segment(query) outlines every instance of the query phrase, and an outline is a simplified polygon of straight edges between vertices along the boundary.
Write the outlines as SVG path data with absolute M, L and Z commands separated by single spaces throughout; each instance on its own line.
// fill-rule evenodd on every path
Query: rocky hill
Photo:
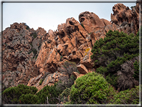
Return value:
M 57 30 L 55 31 L 50 30 L 47 32 L 42 28 L 39 27 L 36 31 L 24 23 L 15 23 L 13 24 L 2 32 L 3 39 L 2 40 L 2 58 L 3 62 L 2 71 L 2 88 L 3 90 L 9 87 L 19 86 L 17 84 L 23 84 L 28 86 L 32 86 L 36 87 L 39 91 L 48 85 L 49 86 L 53 85 L 61 80 L 65 81 L 70 78 L 71 74 L 78 78 L 90 72 L 96 72 L 98 66 L 94 66 L 94 59 L 90 59 L 93 54 L 91 51 L 95 43 L 102 38 L 104 39 L 109 30 L 123 32 L 129 35 L 132 33 L 136 35 L 139 29 L 139 3 L 137 2 L 135 6 L 130 9 L 124 5 L 119 3 L 113 6 L 113 12 L 111 15 L 111 22 L 105 19 L 100 19 L 95 13 L 86 11 L 79 14 L 79 22 L 72 17 L 67 19 L 66 22 L 58 26 Z M 123 70 L 117 72 L 118 75 L 121 75 L 121 78 L 118 79 L 119 86 L 116 87 L 118 91 L 124 90 L 129 88 L 133 88 L 139 84 L 137 80 L 131 75 L 126 75 L 130 73 L 134 74 L 134 68 L 132 65 L 131 69 L 129 66 L 133 64 L 134 62 L 139 60 L 138 56 L 125 63 L 123 63 L 121 67 Z M 63 72 L 67 70 L 68 72 Z M 120 83 L 123 82 L 123 84 Z

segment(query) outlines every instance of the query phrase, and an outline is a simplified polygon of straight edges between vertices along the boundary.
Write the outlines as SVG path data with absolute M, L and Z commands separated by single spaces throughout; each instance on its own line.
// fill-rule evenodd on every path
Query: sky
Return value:
M 57 26 L 60 24 L 65 23 L 67 18 L 69 18 L 73 17 L 78 21 L 79 21 L 78 18 L 80 13 L 86 11 L 92 12 L 99 16 L 99 18 L 103 18 L 109 20 L 109 21 L 111 20 L 110 15 L 111 17 L 111 13 L 113 13 L 112 8 L 116 3 L 110 3 L 112 2 L 106 3 L 102 3 L 104 2 L 98 3 L 58 3 L 29 3 L 23 2 L 25 3 L 3 3 L 3 16 L 2 14 L 3 20 L 3 29 L 1 30 L 5 30 L 5 28 L 10 27 L 10 25 L 16 22 L 21 23 L 26 23 L 30 28 L 34 28 L 34 30 L 38 29 L 38 27 L 42 27 L 43 28 L 48 32 L 49 28 L 50 29 L 54 31 L 57 30 Z M 124 3 L 122 2 L 124 5 L 129 7 L 134 6 L 137 4 L 135 3 Z M 131 1 L 135 1 L 137 0 L 133 0 Z

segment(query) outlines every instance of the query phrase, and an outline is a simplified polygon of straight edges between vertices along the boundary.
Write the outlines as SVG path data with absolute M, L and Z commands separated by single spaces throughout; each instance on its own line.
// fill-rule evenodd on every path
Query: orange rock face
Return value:
M 88 73 L 88 71 L 84 65 L 82 64 L 81 64 L 77 66 L 78 71 L 82 74 L 84 74 Z
M 91 12 L 91 13 L 87 11 L 86 12 L 80 13 L 79 18 L 79 20 L 82 25 L 88 33 L 89 33 L 93 32 L 95 28 L 101 28 L 105 26 L 105 25 L 101 19 L 94 13 Z
M 132 10 L 125 6 L 124 4 L 119 3 L 113 6 L 113 14 L 111 14 L 111 22 L 117 24 L 115 25 L 124 26 L 129 26 L 127 30 L 128 33 L 134 31 L 132 32 L 136 34 L 138 32 L 139 26 L 139 10 L 138 12 L 139 8 L 139 3 L 136 4 L 136 7 L 132 7 Z
M 65 71 L 65 69 L 58 69 L 67 61 L 75 62 L 80 73 L 74 72 L 73 71 L 73 75 L 77 78 L 82 76 L 89 72 L 95 71 L 93 67 L 93 62 L 90 57 L 92 55 L 91 51 L 95 42 L 101 38 L 104 38 L 106 33 L 110 30 L 115 30 L 122 31 L 128 34 L 137 32 L 139 28 L 138 23 L 139 25 L 139 4 L 137 1 L 136 7 L 133 7 L 132 10 L 122 4 L 119 3 L 113 6 L 113 14 L 111 14 L 111 22 L 105 19 L 100 19 L 95 13 L 86 11 L 79 14 L 79 22 L 73 18 L 68 18 L 65 23 L 58 25 L 57 31 L 49 30 L 48 34 L 44 29 L 40 27 L 36 30 L 29 28 L 26 24 L 22 23 L 19 24 L 17 23 L 12 24 L 11 26 L 3 31 L 3 38 L 2 43 L 3 57 L 2 55 L 3 61 L 3 80 L 4 86 L 3 88 L 7 87 L 16 86 L 19 84 L 23 83 L 29 86 L 34 86 L 41 90 L 44 86 L 48 85 L 52 85 L 60 80 L 58 79 L 63 76 L 68 77 L 68 74 L 63 74 L 62 70 Z M 42 79 L 44 80 L 41 85 L 39 84 Z

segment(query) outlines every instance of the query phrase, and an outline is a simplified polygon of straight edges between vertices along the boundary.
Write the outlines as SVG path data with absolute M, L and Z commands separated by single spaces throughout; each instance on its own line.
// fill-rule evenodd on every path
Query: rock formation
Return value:
M 125 32 L 129 33 L 132 32 L 136 34 L 138 32 L 139 24 L 139 17 L 140 19 L 139 10 L 139 4 L 137 1 L 136 6 L 132 7 L 132 10 L 127 7 L 124 5 L 120 3 L 117 4 L 113 6 L 113 14 L 111 14 L 111 19 L 112 23 L 114 23 L 119 26 L 128 26 L 123 29 L 128 30 Z M 122 29 L 124 28 L 122 27 L 121 27 Z
M 3 54 L 2 58 L 3 58 L 3 88 L 11 87 L 12 86 L 16 86 L 21 83 L 25 84 L 29 86 L 34 86 L 38 88 L 38 90 L 42 89 L 46 85 L 52 85 L 57 82 L 60 77 L 65 76 L 67 77 L 69 75 L 64 74 L 58 69 L 63 65 L 65 61 L 75 62 L 77 66 L 80 73 L 74 72 L 73 73 L 77 78 L 89 72 L 95 71 L 93 67 L 93 62 L 90 57 L 92 55 L 91 50 L 95 42 L 101 38 L 104 38 L 106 33 L 110 30 L 115 30 L 122 31 L 128 34 L 132 33 L 136 34 L 139 28 L 139 2 L 135 5 L 137 6 L 132 8 L 132 10 L 122 4 L 116 4 L 113 8 L 113 14 L 111 14 L 111 22 L 104 19 L 100 19 L 95 13 L 86 11 L 87 12 L 82 12 L 79 16 L 79 22 L 73 18 L 68 18 L 64 24 L 58 25 L 57 31 L 49 30 L 47 34 L 43 28 L 38 28 L 37 30 L 31 29 L 24 23 L 19 23 L 21 24 L 15 23 L 10 26 L 10 27 L 5 29 L 2 34 L 3 34 L 2 46 Z M 44 81 L 40 84 L 40 81 Z

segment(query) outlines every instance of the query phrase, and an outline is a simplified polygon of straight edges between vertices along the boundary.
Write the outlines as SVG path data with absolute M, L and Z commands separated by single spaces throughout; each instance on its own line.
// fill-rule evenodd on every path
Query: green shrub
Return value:
M 59 102 L 58 97 L 61 92 L 61 90 L 60 92 L 57 88 L 56 90 L 56 84 L 52 85 L 54 86 L 47 86 L 49 85 L 46 86 L 35 95 L 37 95 L 39 99 L 37 103 L 40 104 L 45 104 L 47 101 L 47 97 L 48 95 L 48 99 L 50 100 L 48 100 L 50 104 L 57 104 Z
M 33 48 L 32 42 L 30 44 Z
M 26 28 L 27 30 L 30 29 L 28 25 Z
M 60 56 L 60 62 L 62 60 L 63 56 Z
M 106 37 L 104 39 L 100 39 L 94 43 L 93 49 L 90 51 L 94 54 L 90 57 L 94 60 L 94 67 L 96 70 L 96 72 L 103 74 L 106 78 L 107 76 L 107 81 L 116 88 L 117 88 L 116 85 L 117 78 L 113 79 L 116 80 L 112 82 L 111 79 L 112 78 L 114 78 L 117 71 L 122 69 L 120 65 L 124 63 L 128 60 L 130 60 L 135 57 L 139 55 L 139 38 L 138 36 L 134 36 L 134 34 L 132 34 L 128 35 L 123 32 L 121 32 L 109 30 L 107 34 L 106 32 Z M 139 73 L 135 73 L 135 76 L 137 79 L 136 75 Z
M 64 90 L 63 91 L 59 96 L 59 100 L 60 98 L 61 102 L 65 102 L 63 103 L 68 102 L 68 97 L 70 94 L 70 92 L 71 88 L 67 88 Z
M 136 88 L 132 88 L 131 90 L 127 89 L 129 90 L 122 91 L 114 95 L 113 99 L 110 100 L 110 103 L 113 104 L 138 104 L 139 102 L 139 86 L 136 86 Z
M 41 85 L 43 81 L 43 79 L 41 79 L 39 83 L 39 85 Z
M 74 75 L 71 75 L 71 77 L 69 79 L 67 78 L 64 79 L 62 76 L 61 79 L 59 78 L 59 82 L 57 83 L 56 88 L 61 91 L 61 92 L 67 88 L 69 88 L 73 85 L 76 78 Z M 62 79 L 63 78 L 63 81 Z
M 115 87 L 117 87 L 117 78 L 119 78 L 115 75 L 109 74 L 106 76 L 106 81 Z
M 23 104 L 37 104 L 38 100 L 39 100 L 37 95 L 32 94 L 28 93 L 30 94 L 22 94 L 19 99 L 19 102 Z
M 111 85 L 104 79 L 102 75 L 94 72 L 93 73 L 89 73 L 81 77 L 76 80 L 76 84 L 72 85 L 70 93 L 70 98 L 73 103 L 78 104 L 104 104 L 108 102 L 115 93 L 115 91 Z
M 135 61 L 133 65 L 134 65 L 134 70 L 135 68 L 133 77 L 137 80 L 139 81 L 139 65 L 138 61 Z
M 3 98 L 3 102 L 6 104 L 17 104 L 20 102 L 18 100 L 22 94 L 30 94 L 28 93 L 35 94 L 37 92 L 37 88 L 35 87 L 31 87 L 21 84 L 20 84 L 16 87 L 10 87 L 4 90 L 2 94 Z
M 38 36 L 36 35 L 38 34 L 34 33 L 31 35 L 35 38 Z
M 34 54 L 34 57 L 37 53 L 37 50 L 33 48 L 32 49 L 32 50 Z
M 81 25 L 84 29 L 84 25 L 82 24 Z

